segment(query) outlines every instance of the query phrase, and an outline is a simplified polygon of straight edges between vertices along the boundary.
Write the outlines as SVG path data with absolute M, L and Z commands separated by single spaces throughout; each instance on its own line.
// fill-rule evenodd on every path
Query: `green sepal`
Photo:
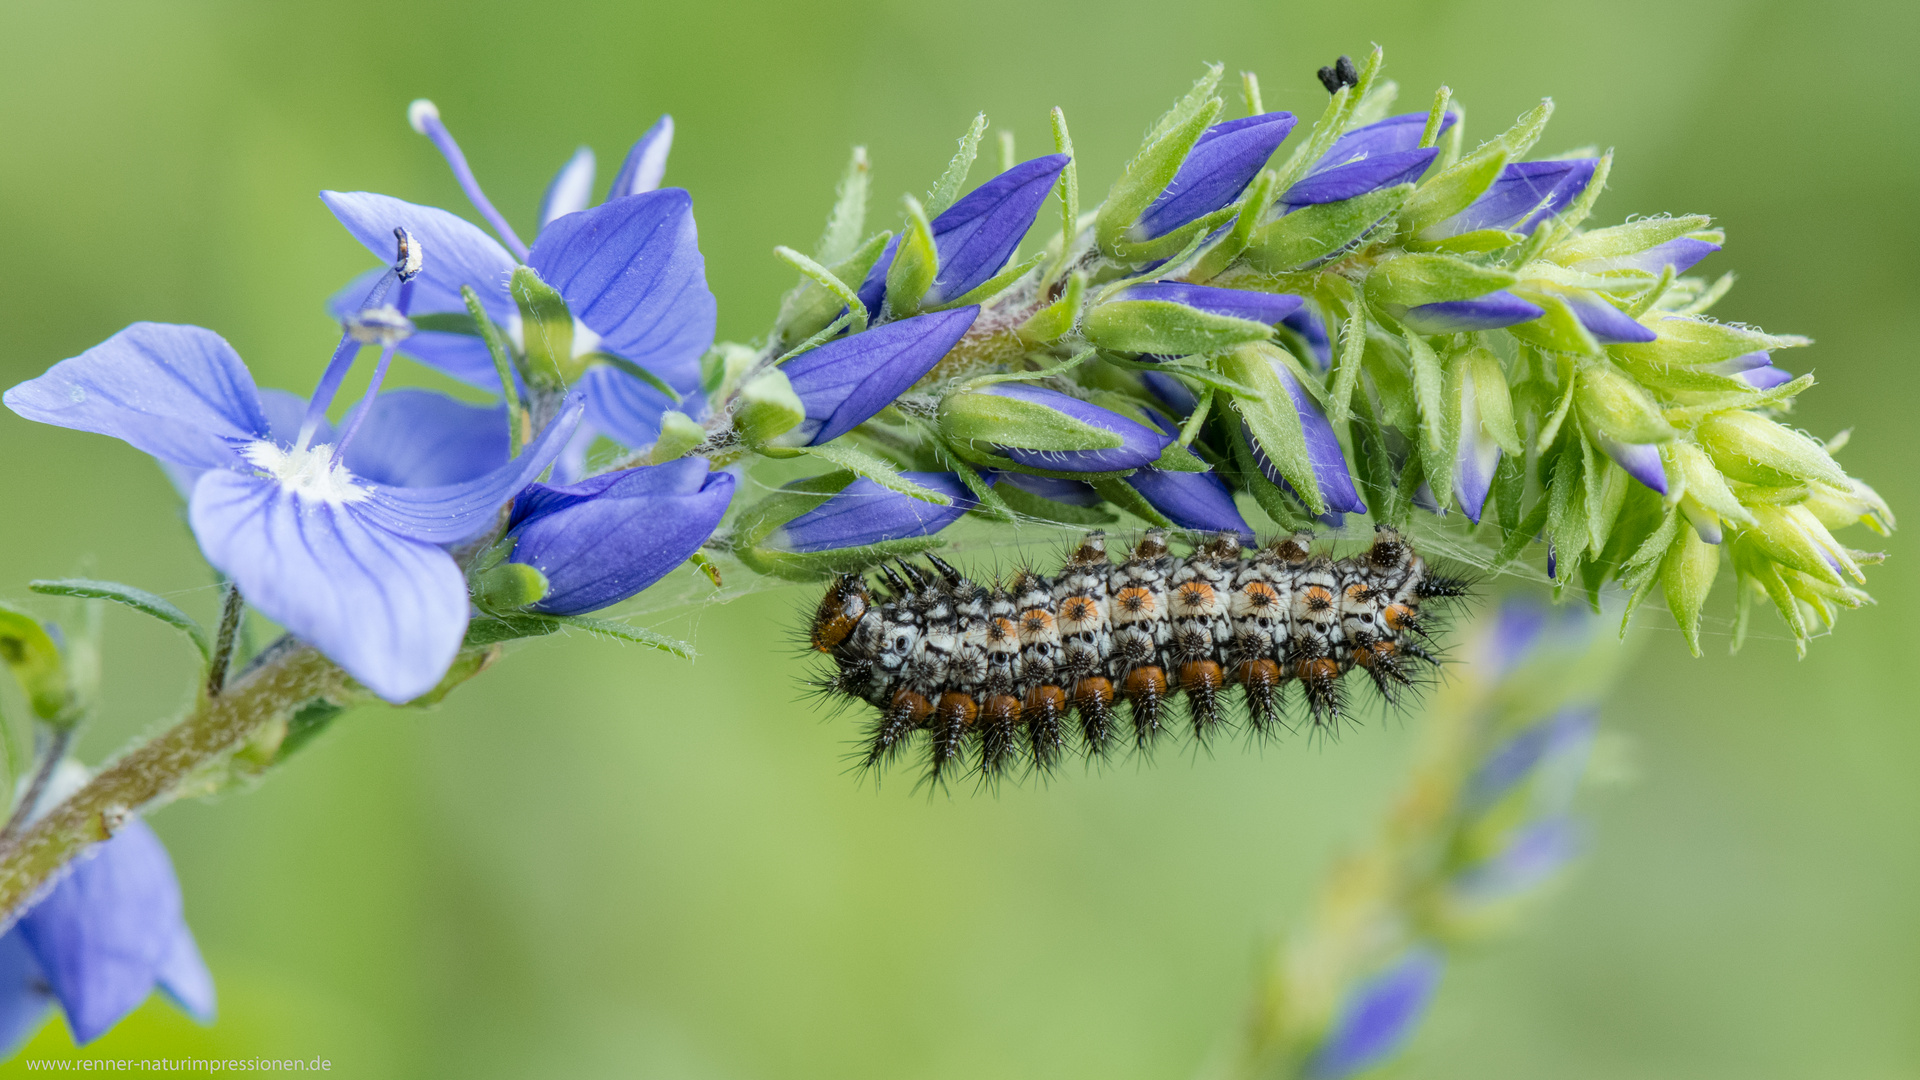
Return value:
M 1862 576 L 1850 555 L 1813 516 L 1802 507 L 1762 506 L 1750 507 L 1755 524 L 1740 531 L 1741 535 L 1750 537 L 1760 549 L 1776 562 L 1822 581 L 1838 586 L 1845 583 L 1828 559 L 1858 579 Z
M 1435 253 L 1410 253 L 1391 258 L 1375 265 L 1367 275 L 1365 289 L 1368 300 L 1373 303 L 1411 307 L 1432 303 L 1470 299 L 1513 285 L 1517 279 L 1511 271 L 1479 265 L 1452 256 Z
M 36 717 L 54 727 L 71 727 L 78 719 L 78 697 L 71 684 L 63 655 L 46 629 L 25 611 L 0 602 L 0 661 L 4 661 L 27 696 L 30 708 Z
M 1067 155 L 1068 159 L 1059 179 L 1059 191 L 1062 205 L 1061 264 L 1049 270 L 1050 277 L 1066 265 L 1075 246 L 1074 240 L 1079 228 L 1080 209 L 1077 165 L 1064 111 L 1056 106 L 1049 112 L 1056 153 Z
M 1460 381 L 1454 374 L 1457 365 L 1442 362 L 1425 337 L 1409 332 L 1404 339 L 1408 347 L 1414 394 L 1420 411 L 1419 450 L 1423 474 L 1436 504 L 1443 510 L 1451 509 L 1454 501 L 1452 477 L 1460 423 Z
M 1123 240 L 1115 243 L 1110 254 L 1118 262 L 1135 265 L 1166 260 L 1169 265 L 1176 267 L 1184 261 L 1189 248 L 1197 249 L 1203 240 L 1240 213 L 1236 207 L 1230 206 L 1213 212 L 1152 239 L 1135 242 Z M 1156 269 L 1156 272 L 1170 273 L 1173 271 Z
M 1844 488 L 1851 481 L 1819 442 L 1757 414 L 1744 411 L 1731 411 L 1713 414 L 1701 422 L 1695 434 L 1721 473 L 1737 481 L 1768 486 L 1782 486 L 1797 480 L 1813 480 Z
M 1495 518 L 1502 531 L 1510 536 L 1518 529 L 1526 488 L 1525 454 L 1504 452 L 1496 467 L 1491 487 L 1491 495 L 1495 504 Z
M 864 230 L 869 184 L 869 164 L 865 147 L 856 145 L 852 151 L 848 165 L 836 189 L 836 200 L 814 250 L 814 259 L 822 264 L 830 266 L 849 259 L 860 246 L 860 237 Z
M 1046 252 L 1039 252 L 1008 267 L 956 299 L 941 301 L 928 309 L 936 311 L 984 303 L 1005 290 L 1037 268 L 1047 257 Z
M 500 384 L 507 413 L 510 454 L 515 455 L 532 437 L 531 418 L 522 407 L 515 375 L 515 355 L 505 334 L 489 318 L 477 293 L 471 285 L 462 284 L 461 294 L 468 313 L 467 319 L 487 347 Z
M 1436 252 L 1459 255 L 1485 254 L 1506 249 L 1524 240 L 1525 234 L 1499 229 L 1484 229 L 1470 231 L 1431 241 L 1421 240 L 1416 238 L 1407 240 L 1402 245 L 1412 252 Z
M 1283 530 L 1297 531 L 1314 527 L 1313 519 L 1303 514 L 1290 495 L 1269 480 L 1259 469 L 1243 433 L 1234 430 L 1229 437 L 1238 484 L 1234 485 L 1248 491 L 1262 511 Z
M 1212 123 L 1223 105 L 1218 99 L 1210 97 L 1151 137 L 1150 141 L 1127 165 L 1096 214 L 1094 225 L 1095 240 L 1103 252 L 1116 256 L 1120 244 L 1128 240 L 1130 232 L 1140 216 L 1173 179 L 1194 144 Z M 1185 112 L 1185 102 L 1175 110 Z
M 944 494 L 922 486 L 904 477 L 889 463 L 847 442 L 836 440 L 828 444 L 798 448 L 800 452 L 871 481 L 884 488 L 936 506 L 948 506 L 953 501 Z
M 1571 579 L 1590 542 L 1584 478 L 1585 440 L 1576 434 L 1562 442 L 1560 450 L 1553 460 L 1553 469 L 1547 495 L 1548 513 L 1546 523 L 1547 538 L 1553 543 L 1557 565 L 1554 579 L 1557 590 Z
M 1488 190 L 1508 162 L 1520 160 L 1537 141 L 1553 111 L 1552 101 L 1548 98 L 1524 114 L 1505 132 L 1426 180 L 1401 213 L 1402 230 L 1416 234 L 1463 210 Z
M 778 368 L 768 367 L 745 381 L 736 392 L 732 420 L 734 428 L 749 445 L 762 448 L 802 423 L 806 417 L 805 405 L 793 389 L 785 373 Z
M 1564 266 L 1571 266 L 1584 261 L 1630 256 L 1682 237 L 1706 230 L 1712 220 L 1705 215 L 1646 218 L 1620 225 L 1592 230 L 1555 244 L 1543 253 L 1543 257 Z M 1721 235 L 1714 243 L 1724 239 Z
M 680 458 L 705 441 L 708 434 L 704 426 L 685 414 L 675 410 L 668 410 L 662 413 L 659 423 L 659 435 L 647 455 L 647 464 L 660 464 Z
M 885 541 L 871 545 L 804 554 L 756 547 L 736 550 L 735 555 L 751 569 L 763 575 L 804 583 L 824 580 L 837 574 L 860 572 L 892 559 L 903 558 L 945 546 L 947 540 L 937 535 Z
M 550 583 L 543 573 L 530 565 L 509 561 L 501 561 L 471 576 L 468 589 L 476 605 L 488 612 L 514 612 L 538 602 L 550 592 Z
M 1483 346 L 1476 346 L 1463 356 L 1462 361 L 1472 378 L 1479 421 L 1488 436 L 1508 455 L 1524 455 L 1511 389 L 1499 357 Z
M 951 392 L 940 402 L 938 420 L 942 436 L 957 449 L 972 450 L 971 443 L 1016 447 L 1036 451 L 1087 451 L 1119 448 L 1125 440 L 1113 432 L 1072 419 L 1043 405 L 1019 399 L 972 391 Z
M 978 504 L 975 511 L 993 520 L 1010 524 L 1015 522 L 1016 518 L 1013 510 L 996 490 L 969 464 L 950 451 L 937 437 L 937 431 L 933 431 L 930 441 L 935 454 L 942 466 L 956 474 L 973 495 Z
M 847 310 L 849 323 L 851 309 L 839 295 L 812 277 L 807 277 L 784 297 L 774 330 L 777 350 L 790 350 L 798 343 L 817 334 Z M 880 232 L 856 247 L 846 258 L 828 266 L 829 273 L 842 283 L 863 281 L 893 237 L 892 232 Z
M 848 311 L 850 318 L 850 333 L 857 334 L 866 328 L 869 315 L 854 289 L 848 285 L 831 270 L 803 254 L 785 246 L 776 246 L 774 250 L 778 256 L 823 290 Z
M 1178 472 L 1197 473 L 1211 471 L 1207 463 L 1195 455 L 1180 441 L 1175 439 L 1152 464 L 1152 468 L 1168 472 Z
M 1694 529 L 1679 529 L 1663 562 L 1661 573 L 1667 602 L 1693 656 L 1700 657 L 1699 628 L 1701 611 L 1719 568 L 1720 548 L 1701 539 Z
M 1676 440 L 1663 445 L 1661 453 L 1668 484 L 1668 499 L 1677 502 L 1682 495 L 1693 499 L 1718 516 L 1749 524 L 1754 520 L 1751 513 L 1733 491 L 1722 473 L 1713 465 L 1709 455 L 1698 446 L 1683 440 Z
M 541 279 L 532 268 L 522 265 L 513 270 L 509 286 L 522 318 L 522 337 L 527 364 L 527 379 L 536 385 L 560 389 L 578 379 L 585 366 L 573 356 L 574 319 L 561 295 Z
M 1040 346 L 1050 344 L 1072 332 L 1078 319 L 1085 294 L 1087 279 L 1084 273 L 1076 272 L 1069 277 L 1061 294 L 1058 298 L 1029 317 L 1017 330 L 1020 339 L 1029 345 Z
M 1661 443 L 1672 439 L 1678 434 L 1666 419 L 1658 402 L 1636 381 L 1605 362 L 1597 362 L 1582 367 L 1577 374 L 1576 403 L 1580 417 L 1600 433 L 1619 442 L 1635 444 Z
M 938 253 L 927 216 L 920 204 L 910 196 L 903 196 L 907 220 L 893 263 L 888 271 L 886 297 L 883 303 L 886 311 L 895 319 L 907 317 L 918 312 L 938 273 Z
M 925 201 L 925 213 L 929 218 L 937 216 L 956 201 L 977 156 L 978 144 L 989 126 L 985 113 L 979 113 L 972 121 L 967 132 L 960 138 L 956 153 L 943 173 L 929 192 Z
M 1360 103 L 1368 96 L 1384 58 L 1383 50 L 1377 45 L 1359 67 L 1357 84 L 1350 87 L 1343 87 L 1331 95 L 1327 106 L 1304 141 L 1296 145 L 1279 171 L 1278 189 L 1283 193 L 1315 163 L 1329 151 L 1334 143 L 1347 129 Z
M 468 336 L 482 336 L 481 326 L 471 314 L 456 312 L 435 312 L 408 317 L 416 332 L 437 332 L 458 334 Z
M 1212 313 L 1165 300 L 1120 300 L 1094 306 L 1085 317 L 1083 331 L 1089 340 L 1102 348 L 1118 352 L 1187 355 L 1210 353 L 1272 337 L 1272 327 L 1260 322 Z
M 1545 313 L 1539 318 L 1505 327 L 1506 331 L 1519 340 L 1549 351 L 1582 355 L 1598 355 L 1601 350 L 1599 343 L 1580 321 L 1569 305 L 1560 297 L 1541 289 L 1515 287 L 1511 291 L 1515 296 L 1542 307 Z
M 1239 201 L 1231 230 L 1201 256 L 1187 275 L 1187 281 L 1208 282 L 1225 270 L 1251 244 L 1254 234 L 1272 204 L 1277 175 L 1272 169 L 1263 169 Z
M 1653 342 L 1609 345 L 1608 350 L 1612 355 L 1662 365 L 1700 366 L 1714 364 L 1756 351 L 1768 351 L 1812 344 L 1810 339 L 1795 335 L 1772 335 L 1744 327 L 1702 319 L 1668 315 L 1648 324 L 1660 336 Z
M 86 579 L 30 580 L 28 588 L 36 593 L 115 602 L 158 619 L 187 634 L 204 659 L 211 659 L 211 643 L 202 627 L 193 619 L 168 600 L 146 591 L 123 583 Z
M 1346 423 L 1350 414 L 1352 397 L 1363 365 L 1368 323 L 1364 304 L 1353 302 L 1339 333 L 1339 351 L 1335 359 L 1326 405 L 1329 422 L 1336 428 Z
M 1222 373 L 1261 392 L 1261 400 L 1232 399 L 1234 410 L 1245 423 L 1268 460 L 1293 488 L 1297 497 L 1315 517 L 1327 513 L 1308 454 L 1303 427 L 1289 391 L 1274 369 L 1274 364 L 1283 364 L 1292 358 L 1267 342 L 1243 345 L 1219 357 L 1218 362 Z
M 1278 273 L 1315 263 L 1347 248 L 1395 213 L 1414 190 L 1413 185 L 1407 184 L 1378 190 L 1344 201 L 1305 206 L 1272 221 L 1254 233 L 1244 253 L 1248 265 L 1261 272 Z

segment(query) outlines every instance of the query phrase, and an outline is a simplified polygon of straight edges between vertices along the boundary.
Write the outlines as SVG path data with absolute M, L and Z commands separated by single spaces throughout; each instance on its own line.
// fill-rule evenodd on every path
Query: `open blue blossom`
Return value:
M 1340 527 L 1343 513 L 1366 513 L 1366 507 L 1358 493 L 1339 441 L 1319 404 L 1284 365 L 1275 362 L 1272 369 L 1286 387 L 1300 422 L 1318 490 L 1328 509 L 1322 520 L 1332 527 Z M 1274 465 L 1250 429 L 1243 425 L 1243 434 L 1252 450 L 1256 465 L 1268 480 L 1290 492 L 1295 490 Z
M 134 817 L 118 833 L 75 861 L 68 875 L 28 909 L 0 941 L 0 1053 L 8 1052 L 37 1030 L 49 1009 L 58 1003 L 75 1042 L 83 1045 L 99 1037 L 147 999 L 156 986 L 201 1023 L 212 1022 L 215 1006 L 214 984 L 184 918 L 180 888 L 164 846 L 145 823 Z
M 939 263 L 933 285 L 919 303 L 923 306 L 933 306 L 960 298 L 989 279 L 1007 264 L 1069 160 L 1065 154 L 1055 154 L 1022 162 L 974 189 L 929 223 Z M 878 315 L 886 290 L 886 279 L 899 245 L 899 237 L 890 242 L 856 292 L 870 315 Z
M 1114 301 L 1156 301 L 1180 304 L 1204 312 L 1274 325 L 1299 312 L 1305 303 L 1304 299 L 1296 295 L 1162 281 L 1128 286 L 1113 297 Z
M 687 560 L 707 540 L 725 513 L 735 490 L 735 476 L 726 472 L 711 472 L 704 458 L 683 458 L 671 462 L 602 474 L 569 486 L 532 485 L 515 500 L 507 534 L 514 544 L 511 560 L 538 569 L 547 579 L 549 590 L 530 610 L 547 614 L 578 615 L 608 607 L 638 593 Z
M 976 305 L 889 322 L 859 334 L 834 340 L 788 361 L 782 369 L 805 407 L 807 419 L 780 440 L 787 445 L 818 445 L 840 437 L 887 406 L 935 367 L 969 329 L 981 311 Z
M 1506 165 L 1489 189 L 1465 209 L 1421 232 L 1421 239 L 1438 240 L 1468 232 L 1498 229 L 1530 235 L 1539 225 L 1561 214 L 1590 184 L 1598 165 L 1598 159 L 1583 158 L 1522 162 Z
M 979 503 L 958 475 L 945 472 L 904 472 L 900 475 L 916 484 L 946 496 L 951 504 L 940 506 L 887 489 L 866 478 L 859 478 L 818 506 L 788 522 L 769 539 L 770 547 L 802 554 L 862 546 L 929 535 L 946 528 Z M 995 478 L 991 473 L 984 478 L 991 484 Z
M 379 696 L 400 703 L 432 689 L 458 652 L 468 618 L 467 586 L 460 570 L 442 546 L 470 538 L 491 525 L 499 508 L 550 464 L 579 418 L 576 403 L 517 459 L 462 481 L 412 486 L 411 478 L 445 479 L 438 455 L 465 457 L 471 413 L 385 409 L 375 396 L 394 348 L 384 347 L 367 399 L 333 443 L 322 442 L 326 411 L 360 343 L 345 335 L 297 432 L 276 438 L 249 371 L 229 344 L 211 331 L 191 326 L 137 323 L 95 347 L 6 392 L 4 404 L 27 419 L 117 437 L 179 469 L 200 470 L 189 499 L 189 522 L 209 562 L 236 582 L 255 608 L 312 644 Z M 357 473 L 342 459 L 362 430 L 371 433 L 370 450 L 387 449 L 396 460 L 359 457 L 363 469 L 399 482 L 379 482 Z M 412 431 L 384 433 L 394 422 Z
M 1347 200 L 1375 190 L 1419 181 L 1439 153 L 1436 147 L 1419 148 L 1427 119 L 1426 113 L 1411 113 L 1385 119 L 1344 134 L 1307 172 L 1305 176 L 1280 196 L 1277 203 L 1289 208 Z M 1457 113 L 1445 113 L 1441 126 L 1442 134 L 1457 121 Z
M 1432 949 L 1416 947 L 1384 971 L 1359 985 L 1350 993 L 1327 1036 L 1307 1068 L 1307 1075 L 1318 1080 L 1338 1080 L 1365 1072 L 1397 1053 L 1414 1031 L 1439 982 L 1444 964 L 1442 956 Z
M 1143 239 L 1157 238 L 1229 204 L 1238 198 L 1295 126 L 1296 118 L 1289 112 L 1273 112 L 1221 123 L 1208 128 L 1195 143 L 1172 180 L 1141 216 L 1136 227 Z
M 981 393 L 1015 399 L 1043 406 L 1069 419 L 1110 432 L 1122 438 L 1122 445 L 1115 448 L 1092 450 L 1039 450 L 1003 445 L 996 448 L 1016 463 L 1033 468 L 1069 472 L 1099 472 L 1139 468 L 1156 460 L 1174 439 L 1132 419 L 1061 392 L 1021 382 L 1002 382 L 983 388 Z
M 689 195 L 681 189 L 657 190 L 674 131 L 665 116 L 632 148 L 604 203 L 589 210 L 594 162 L 590 151 L 579 152 L 560 170 L 543 201 L 540 230 L 530 250 L 488 200 L 430 102 L 415 102 L 409 119 L 441 149 L 471 201 L 505 241 L 505 248 L 474 225 L 441 210 L 369 193 L 322 192 L 322 198 L 344 225 L 376 254 L 385 254 L 392 226 L 404 225 L 436 253 L 422 275 L 414 308 L 417 315 L 467 315 L 460 286 L 472 286 L 491 319 L 518 342 L 522 333 L 519 309 L 507 286 L 512 272 L 523 261 L 560 293 L 575 318 L 572 355 L 588 364 L 578 384 L 587 403 L 589 426 L 629 446 L 648 446 L 657 438 L 660 414 L 672 408 L 699 419 L 705 413 L 698 364 L 712 341 L 717 309 L 706 281 Z M 484 341 L 475 335 L 422 329 L 403 343 L 400 350 L 477 387 L 499 391 L 498 375 Z M 603 352 L 631 363 L 660 378 L 677 396 L 670 396 L 613 364 L 592 359 Z M 331 303 L 336 316 L 352 310 L 374 270 L 338 292 Z
M 1145 467 L 1129 475 L 1125 480 L 1157 510 L 1176 525 L 1183 528 L 1216 532 L 1229 532 L 1251 537 L 1252 531 L 1238 511 L 1231 491 L 1219 477 L 1211 472 L 1182 472 Z

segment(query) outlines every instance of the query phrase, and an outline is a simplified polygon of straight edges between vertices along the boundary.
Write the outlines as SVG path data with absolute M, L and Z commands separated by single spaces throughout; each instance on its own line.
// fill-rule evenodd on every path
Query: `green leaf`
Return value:
M 978 145 L 989 125 L 984 112 L 976 115 L 968 130 L 960 139 L 957 151 L 943 174 L 928 193 L 925 203 L 925 213 L 929 218 L 937 216 L 955 202 L 977 155 Z
M 1278 218 L 1255 232 L 1244 254 L 1249 265 L 1262 272 L 1277 273 L 1308 265 L 1342 251 L 1394 214 L 1414 190 L 1411 184 L 1381 189 L 1344 201 L 1306 206 Z
M 1236 397 L 1232 405 L 1276 470 L 1289 482 L 1300 501 L 1316 516 L 1328 512 L 1320 493 L 1306 445 L 1303 427 L 1290 393 L 1274 366 L 1284 354 L 1266 342 L 1242 346 L 1218 358 L 1222 373 L 1261 392 L 1262 400 L 1252 401 Z
M 644 628 L 633 626 L 623 622 L 576 615 L 549 616 L 565 626 L 584 630 L 595 635 L 624 641 L 663 651 L 682 659 L 692 659 L 695 654 L 693 647 L 689 644 Z
M 1375 265 L 1366 277 L 1366 295 L 1370 302 L 1406 307 L 1469 299 L 1513 285 L 1517 279 L 1512 272 L 1499 268 L 1482 266 L 1448 255 L 1436 253 L 1410 253 L 1391 258 Z
M 1272 327 L 1264 323 L 1207 312 L 1170 301 L 1154 300 L 1122 300 L 1098 305 L 1088 313 L 1082 330 L 1090 340 L 1102 348 L 1120 352 L 1186 355 L 1214 352 L 1246 343 L 1266 340 L 1272 336 Z
M 828 293 L 848 310 L 850 318 L 850 333 L 856 334 L 867 328 L 868 312 L 854 289 L 845 284 L 833 271 L 799 252 L 784 246 L 775 246 L 775 253 Z
M 1796 480 L 1814 480 L 1844 489 L 1852 482 L 1819 442 L 1755 413 L 1739 410 L 1716 413 L 1702 421 L 1696 430 L 1697 437 L 1719 471 L 1733 479 L 1757 485 L 1785 486 Z
M 856 146 L 836 191 L 836 199 L 814 252 L 815 261 L 828 266 L 847 260 L 858 249 L 864 228 L 869 185 L 869 166 L 865 146 Z
M 581 629 L 596 635 L 630 642 L 661 650 L 689 660 L 694 654 L 691 646 L 681 641 L 621 622 L 578 616 L 517 613 L 476 618 L 470 622 L 464 648 L 477 648 L 520 638 L 549 635 L 567 627 Z
M 69 683 L 63 656 L 43 626 L 28 613 L 0 602 L 0 659 L 9 667 L 28 698 L 30 708 L 38 718 L 57 727 L 69 727 L 75 721 L 76 697 Z
M 951 499 L 942 493 L 929 489 L 903 477 L 892 465 L 851 444 L 837 440 L 828 444 L 801 448 L 802 452 L 876 483 L 884 488 L 936 506 L 951 506 Z
M 529 382 L 558 389 L 567 385 L 580 375 L 580 366 L 573 356 L 573 317 L 559 293 L 544 282 L 532 268 L 523 265 L 514 269 L 509 286 L 521 313 Z
M 110 601 L 121 604 L 158 619 L 186 633 L 204 658 L 211 658 L 211 644 L 204 631 L 196 621 L 166 599 L 141 589 L 117 582 L 77 579 L 36 580 L 29 582 L 29 588 L 36 593 Z
M 918 312 L 925 296 L 933 284 L 938 271 L 938 253 L 926 214 L 920 204 L 909 195 L 903 198 L 907 217 L 907 224 L 893 262 L 887 274 L 887 290 L 884 308 L 895 318 L 902 318 Z
M 1014 512 L 992 485 L 982 478 L 978 472 L 952 452 L 938 439 L 937 430 L 932 430 L 930 444 L 940 463 L 959 477 L 975 498 L 979 505 L 977 509 L 994 520 L 1010 524 L 1015 521 Z
M 1209 471 L 1209 466 L 1189 450 L 1180 440 L 1169 445 L 1151 467 L 1162 471 L 1196 473 Z
M 1116 181 L 1097 214 L 1094 225 L 1096 241 L 1105 253 L 1114 254 L 1119 244 L 1126 240 L 1141 214 L 1172 180 L 1192 147 L 1219 113 L 1222 103 L 1214 97 L 1185 118 L 1153 136 Z

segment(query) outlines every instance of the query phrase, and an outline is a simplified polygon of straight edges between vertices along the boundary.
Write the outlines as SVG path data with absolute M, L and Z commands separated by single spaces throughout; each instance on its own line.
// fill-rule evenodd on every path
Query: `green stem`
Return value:
M 59 868 L 90 845 L 108 839 L 130 814 L 153 810 L 170 799 L 183 780 L 218 761 L 269 722 L 318 697 L 346 699 L 349 683 L 343 672 L 310 647 L 284 638 L 218 695 L 204 695 L 185 718 L 102 770 L 85 786 L 22 832 L 0 841 L 0 911 L 9 919 L 21 903 L 36 893 Z

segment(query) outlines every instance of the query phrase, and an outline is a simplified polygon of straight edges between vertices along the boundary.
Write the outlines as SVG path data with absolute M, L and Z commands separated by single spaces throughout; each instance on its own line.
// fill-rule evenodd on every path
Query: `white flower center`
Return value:
M 363 501 L 369 497 L 369 491 L 355 484 L 353 476 L 345 467 L 332 461 L 332 445 L 323 444 L 290 451 L 267 441 L 255 441 L 246 447 L 242 454 L 250 463 L 280 484 L 282 488 L 300 498 L 338 505 Z

